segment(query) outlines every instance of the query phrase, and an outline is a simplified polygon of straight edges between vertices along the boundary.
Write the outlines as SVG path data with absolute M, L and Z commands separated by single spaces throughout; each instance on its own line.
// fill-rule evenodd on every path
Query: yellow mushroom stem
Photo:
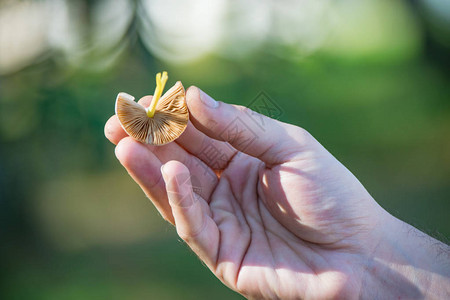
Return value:
M 157 73 L 156 78 L 156 86 L 152 101 L 150 106 L 147 110 L 147 116 L 151 118 L 155 115 L 156 107 L 157 103 L 161 96 L 168 78 L 167 72 L 165 70 L 162 75 L 161 77 L 161 73 Z

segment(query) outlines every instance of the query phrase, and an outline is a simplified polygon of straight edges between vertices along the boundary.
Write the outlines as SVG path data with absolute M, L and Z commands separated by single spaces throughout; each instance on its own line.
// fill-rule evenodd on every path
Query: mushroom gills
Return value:
M 184 131 L 188 123 L 189 115 L 185 98 L 185 91 L 182 84 L 179 80 L 175 85 L 166 92 L 156 104 L 156 111 L 153 117 L 148 117 L 146 108 L 134 101 L 134 97 L 126 93 L 120 92 L 116 99 L 116 105 L 115 110 L 121 125 L 128 135 L 143 143 L 155 145 L 164 145 L 178 138 Z

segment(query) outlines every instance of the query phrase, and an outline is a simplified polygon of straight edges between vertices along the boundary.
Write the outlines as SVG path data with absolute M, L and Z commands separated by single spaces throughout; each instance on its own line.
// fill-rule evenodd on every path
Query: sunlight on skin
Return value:
M 450 273 L 444 264 L 449 262 L 447 246 L 421 233 L 414 228 L 394 218 L 377 204 L 357 179 L 309 134 L 301 128 L 264 117 L 264 130 L 249 118 L 255 115 L 243 107 L 217 102 L 196 88 L 191 86 L 186 96 L 190 114 L 190 127 L 176 142 L 160 147 L 143 145 L 126 136 L 114 115 L 105 125 L 105 134 L 116 146 L 116 156 L 153 202 L 165 219 L 174 224 L 179 235 L 222 282 L 232 289 L 249 298 L 317 299 L 340 298 L 345 299 L 406 297 L 404 298 L 443 297 L 448 291 Z M 225 162 L 219 165 L 201 155 L 202 149 L 192 149 L 192 140 L 200 141 L 204 150 L 213 145 Z M 241 124 L 237 135 L 226 131 Z M 195 192 L 191 186 L 195 178 L 200 184 Z M 258 138 L 249 144 L 245 142 L 255 134 Z M 438 260 L 440 249 L 444 249 L 445 254 Z M 148 105 L 148 97 L 141 99 Z

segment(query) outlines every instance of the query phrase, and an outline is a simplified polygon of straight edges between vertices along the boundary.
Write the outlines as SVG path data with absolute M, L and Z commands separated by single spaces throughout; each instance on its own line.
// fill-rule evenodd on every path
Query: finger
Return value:
M 116 145 L 124 138 L 128 136 L 128 135 L 122 128 L 116 115 L 113 115 L 106 123 L 105 125 L 104 132 L 107 139 L 112 143 Z
M 186 98 L 192 121 L 196 128 L 203 132 L 211 138 L 227 142 L 238 150 L 258 158 L 268 164 L 277 164 L 285 162 L 302 150 L 304 146 L 310 142 L 310 135 L 304 130 L 298 127 L 278 121 L 257 113 L 243 106 L 232 105 L 216 101 L 196 87 L 189 87 Z
M 202 198 L 194 196 L 188 168 L 181 163 L 176 161 L 170 161 L 163 166 L 162 171 L 163 177 L 166 184 L 167 194 L 174 218 L 176 226 L 177 233 L 206 264 L 213 270 L 215 269 L 215 264 L 218 252 L 219 238 L 219 231 L 215 223 L 210 216 L 209 206 L 201 204 Z
M 176 143 L 168 143 L 168 144 L 161 146 L 146 145 L 147 149 L 153 153 L 159 160 L 163 164 L 169 161 L 174 160 L 178 161 L 185 165 L 190 171 L 192 184 L 193 182 L 194 192 L 201 196 L 208 201 L 218 181 L 217 175 L 202 161 L 188 152 Z
M 162 165 L 158 158 L 142 144 L 129 137 L 126 137 L 121 140 L 116 147 L 115 154 L 118 159 L 128 172 L 132 178 L 136 181 L 147 196 L 152 202 L 164 219 L 174 224 L 174 221 L 169 203 L 168 202 L 164 181 L 161 174 L 160 169 Z
M 199 130 L 189 121 L 185 130 L 181 136 L 174 141 L 189 152 L 203 161 L 207 165 L 214 170 L 223 170 L 228 164 L 231 158 L 236 154 L 237 150 L 227 143 L 225 142 L 216 140 L 209 137 Z
M 128 136 L 128 135 L 122 127 L 118 118 L 115 114 L 105 123 L 104 133 L 107 139 L 112 143 L 116 145 L 120 142 L 120 140 Z M 153 97 L 151 96 L 144 96 L 137 102 L 140 104 L 145 107 L 149 106 Z

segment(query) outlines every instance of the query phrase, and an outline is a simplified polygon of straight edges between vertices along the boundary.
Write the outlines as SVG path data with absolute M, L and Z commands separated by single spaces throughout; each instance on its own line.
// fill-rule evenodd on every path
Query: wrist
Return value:
M 367 263 L 364 270 L 361 293 L 362 298 L 433 298 L 444 298 L 450 296 L 450 255 L 448 246 L 432 238 L 406 223 L 386 213 L 380 225 L 376 230 L 377 242 L 374 246 L 372 253 L 367 259 Z M 364 293 L 369 291 L 371 294 Z

